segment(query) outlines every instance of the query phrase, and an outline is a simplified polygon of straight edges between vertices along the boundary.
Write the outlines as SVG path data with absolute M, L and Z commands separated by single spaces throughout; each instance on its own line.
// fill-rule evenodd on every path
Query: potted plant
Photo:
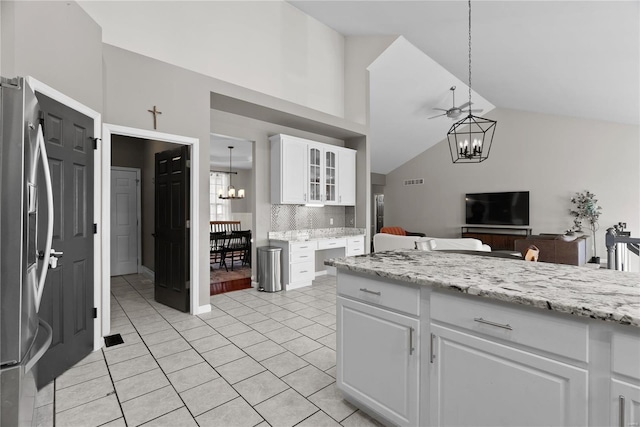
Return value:
M 587 226 L 591 232 L 593 238 L 592 245 L 592 250 L 593 256 L 589 262 L 599 264 L 600 260 L 596 252 L 596 232 L 599 227 L 598 220 L 601 213 L 601 207 L 597 204 L 598 200 L 595 198 L 595 194 L 585 190 L 586 191 L 577 193 L 570 199 L 573 206 L 569 213 L 574 217 L 574 224 L 572 230 L 575 232 L 582 232 L 583 221 L 585 221 Z

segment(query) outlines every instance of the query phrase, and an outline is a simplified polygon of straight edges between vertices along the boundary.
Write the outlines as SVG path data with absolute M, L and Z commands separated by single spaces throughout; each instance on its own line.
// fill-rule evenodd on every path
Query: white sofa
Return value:
M 491 252 L 491 247 L 482 243 L 480 240 L 472 238 L 441 238 L 410 236 L 402 236 L 383 233 L 374 234 L 373 243 L 374 241 L 374 252 L 378 252 L 399 249 L 419 249 L 428 251 L 431 250 L 467 250 L 487 252 Z

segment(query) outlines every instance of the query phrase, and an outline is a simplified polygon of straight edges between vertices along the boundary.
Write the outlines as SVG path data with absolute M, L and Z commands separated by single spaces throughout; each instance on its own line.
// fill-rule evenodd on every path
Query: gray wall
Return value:
M 111 162 L 112 166 L 135 168 L 143 169 L 144 165 L 144 151 L 145 147 L 140 139 L 118 135 L 114 135 L 112 138 L 111 154 L 112 158 Z
M 7 77 L 30 75 L 70 97 L 84 104 L 98 112 L 102 112 L 102 30 L 84 11 L 76 2 L 45 1 L 19 1 L 15 2 L 2 0 L 0 4 L 2 11 L 1 18 L 2 46 L 1 53 L 2 59 L 0 73 Z
M 385 191 L 385 224 L 403 226 L 408 230 L 425 232 L 430 237 L 457 237 L 465 221 L 463 211 L 465 193 L 530 190 L 530 208 L 531 226 L 534 233 L 561 233 L 573 224 L 569 214 L 570 198 L 575 192 L 588 190 L 596 194 L 602 209 L 597 251 L 601 257 L 605 257 L 604 234 L 606 229 L 619 221 L 626 221 L 633 235 L 637 236 L 640 230 L 640 138 L 638 126 L 502 109 L 497 109 L 486 115 L 499 121 L 489 159 L 481 164 L 454 165 L 451 161 L 448 144 L 444 141 L 429 149 L 387 175 Z M 411 178 L 425 178 L 425 185 L 403 186 L 402 180 Z

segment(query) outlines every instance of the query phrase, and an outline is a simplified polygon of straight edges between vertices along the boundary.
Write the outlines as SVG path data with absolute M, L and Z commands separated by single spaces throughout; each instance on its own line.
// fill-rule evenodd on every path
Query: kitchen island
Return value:
M 401 250 L 328 261 L 326 265 L 337 267 L 337 385 L 347 399 L 384 422 L 399 425 L 532 425 L 637 425 L 640 420 L 640 274 L 451 253 Z

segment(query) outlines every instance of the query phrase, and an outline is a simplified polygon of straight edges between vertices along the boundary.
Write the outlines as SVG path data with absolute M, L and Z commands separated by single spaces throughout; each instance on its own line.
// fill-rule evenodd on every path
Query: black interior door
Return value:
M 190 305 L 189 258 L 189 231 L 188 227 L 189 213 L 189 184 L 188 161 L 188 145 L 155 154 L 155 160 L 155 300 L 161 303 L 187 313 Z
M 53 187 L 54 211 L 53 248 L 58 252 L 64 252 L 56 268 L 49 269 L 38 315 L 52 327 L 53 333 L 51 346 L 38 364 L 37 377 L 38 387 L 45 385 L 79 361 L 92 351 L 94 335 L 93 222 L 93 119 L 43 95 L 36 94 L 43 114 L 44 135 Z M 42 199 L 39 204 L 39 230 L 46 230 L 46 204 Z M 38 188 L 45 188 L 43 177 L 39 174 Z

